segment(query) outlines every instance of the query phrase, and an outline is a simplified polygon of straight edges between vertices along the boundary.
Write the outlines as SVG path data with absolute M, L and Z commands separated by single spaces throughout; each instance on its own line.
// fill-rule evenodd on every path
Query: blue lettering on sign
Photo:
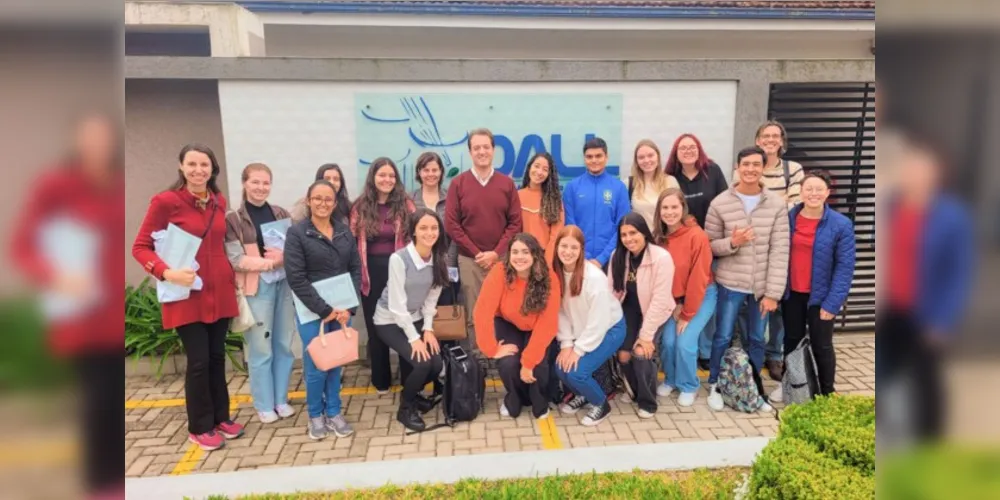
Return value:
M 526 135 L 522 140 L 519 148 L 515 148 L 514 142 L 505 135 L 497 134 L 495 138 L 496 148 L 503 151 L 503 164 L 497 167 L 497 171 L 517 179 L 523 178 L 528 166 L 528 162 L 535 154 L 547 152 L 551 154 L 561 179 L 570 180 L 586 173 L 586 165 L 569 165 L 563 159 L 563 141 L 562 134 L 551 134 L 550 139 L 550 148 L 546 147 L 544 140 L 537 134 Z M 608 173 L 614 176 L 618 176 L 620 167 L 609 163 L 607 167 Z M 583 144 L 597 136 L 593 133 L 587 133 L 578 147 L 581 155 Z

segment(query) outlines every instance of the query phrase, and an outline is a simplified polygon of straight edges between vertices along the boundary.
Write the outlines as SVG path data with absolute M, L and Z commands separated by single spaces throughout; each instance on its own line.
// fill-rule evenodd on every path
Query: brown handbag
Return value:
M 433 323 L 434 333 L 436 338 L 441 341 L 457 341 L 464 340 L 468 337 L 467 330 L 467 320 L 465 307 L 461 305 L 457 305 L 438 306 L 437 311 Z M 451 290 L 454 297 L 453 287 L 449 286 Z

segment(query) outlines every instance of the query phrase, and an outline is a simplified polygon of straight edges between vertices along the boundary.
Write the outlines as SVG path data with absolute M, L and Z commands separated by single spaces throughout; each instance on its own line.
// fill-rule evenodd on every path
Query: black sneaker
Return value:
M 602 406 L 592 406 L 591 409 L 585 417 L 581 420 L 581 424 L 588 427 L 597 426 L 607 418 L 610 414 L 611 408 L 609 403 L 606 401 Z
M 576 414 L 579 410 L 583 408 L 587 405 L 587 401 L 585 397 L 577 395 L 564 404 L 560 405 L 559 409 L 561 413 L 568 415 Z
M 434 400 L 425 397 L 421 395 L 417 395 L 414 405 L 417 410 L 421 414 L 426 414 L 430 412 L 434 408 L 435 404 Z
M 425 423 L 415 408 L 407 407 L 403 407 L 398 410 L 397 415 L 397 420 L 406 428 L 411 431 L 418 432 L 422 432 L 427 428 Z
M 697 362 L 698 369 L 704 371 L 710 371 L 710 360 L 708 359 L 703 359 L 699 358 Z

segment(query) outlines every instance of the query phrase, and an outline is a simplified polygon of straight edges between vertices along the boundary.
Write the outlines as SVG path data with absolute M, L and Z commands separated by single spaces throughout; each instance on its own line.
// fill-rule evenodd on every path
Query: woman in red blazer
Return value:
M 236 439 L 244 433 L 243 427 L 230 419 L 230 403 L 225 372 L 225 343 L 231 318 L 238 315 L 234 272 L 228 260 L 225 248 L 226 222 L 226 203 L 217 186 L 220 167 L 212 150 L 202 145 L 187 145 L 179 153 L 179 178 L 171 188 L 153 197 L 133 246 L 133 257 L 156 279 L 188 287 L 192 286 L 197 275 L 204 282 L 201 291 L 192 290 L 188 299 L 163 304 L 162 317 L 164 329 L 176 329 L 187 353 L 187 368 L 185 392 L 190 440 L 206 450 L 222 448 L 226 439 Z M 203 240 L 196 256 L 198 271 L 189 268 L 171 269 L 155 254 L 152 233 L 166 229 L 171 223 Z

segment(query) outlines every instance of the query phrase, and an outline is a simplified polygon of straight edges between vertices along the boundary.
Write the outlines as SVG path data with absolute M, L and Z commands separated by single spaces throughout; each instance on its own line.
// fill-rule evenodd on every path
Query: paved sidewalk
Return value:
M 750 415 L 729 410 L 717 413 L 708 409 L 704 387 L 694 407 L 677 407 L 676 396 L 663 400 L 654 419 L 640 420 L 631 404 L 614 401 L 612 416 L 596 428 L 582 427 L 575 416 L 566 417 L 553 412 L 549 420 L 535 421 L 526 415 L 516 420 L 500 418 L 498 408 L 502 387 L 497 380 L 488 384 L 486 410 L 476 421 L 414 436 L 404 436 L 404 428 L 394 419 L 399 393 L 379 397 L 369 386 L 368 372 L 354 365 L 345 371 L 344 412 L 357 431 L 354 437 L 313 442 L 305 435 L 304 389 L 298 369 L 293 375 L 292 402 L 299 412 L 295 418 L 262 427 L 249 401 L 249 385 L 245 375 L 231 375 L 230 386 L 238 422 L 247 424 L 247 435 L 229 442 L 224 449 L 206 453 L 188 443 L 183 399 L 183 378 L 175 375 L 158 381 L 151 378 L 126 379 L 125 442 L 125 477 L 147 477 L 175 474 L 226 472 L 270 468 L 515 452 L 655 443 L 669 443 L 774 436 L 778 423 L 771 414 Z M 835 340 L 838 367 L 837 388 L 841 393 L 875 395 L 874 359 L 875 343 L 873 335 L 851 335 Z M 439 410 L 425 417 L 429 425 L 439 422 Z M 769 391 L 777 384 L 767 379 L 764 386 Z

